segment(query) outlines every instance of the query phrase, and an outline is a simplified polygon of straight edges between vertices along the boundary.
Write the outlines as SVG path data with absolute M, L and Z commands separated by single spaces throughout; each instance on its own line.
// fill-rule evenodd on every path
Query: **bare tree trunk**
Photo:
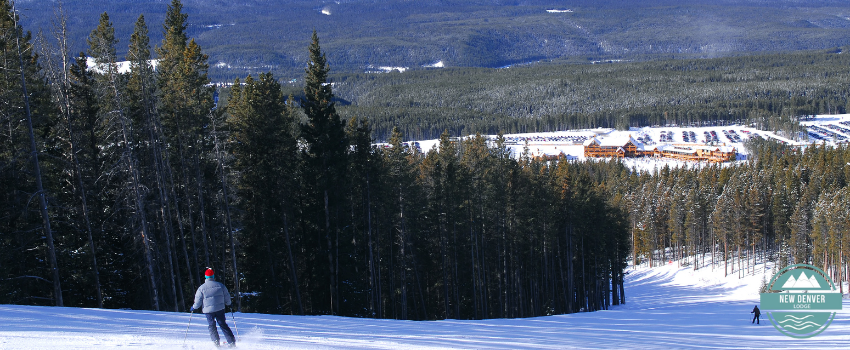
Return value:
M 300 315 L 304 315 L 304 311 L 300 293 L 299 283 L 298 282 L 297 273 L 294 256 L 291 247 L 289 230 L 288 229 L 288 223 L 287 216 L 285 213 L 283 216 L 283 221 L 286 244 L 286 246 L 289 258 L 290 267 L 296 299 Z
M 182 220 L 179 208 L 179 201 L 174 190 L 171 168 L 164 151 L 162 141 L 164 137 L 161 124 L 157 115 L 152 112 L 152 97 L 147 94 L 148 90 L 147 83 L 150 79 L 146 76 L 141 78 L 142 90 L 145 95 L 143 99 L 143 106 L 149 134 L 150 143 L 153 150 L 157 184 L 160 192 L 160 211 L 163 218 L 163 223 L 169 245 L 169 265 L 177 264 L 176 272 L 177 276 L 177 286 L 181 301 L 180 305 L 185 304 L 182 285 L 180 279 L 179 264 L 172 262 L 171 233 L 173 229 L 169 194 L 174 198 L 179 234 L 178 238 L 181 242 L 187 270 L 189 274 L 191 290 L 195 288 L 195 277 L 188 257 Z M 148 62 L 138 62 L 144 74 L 150 73 Z M 179 261 L 178 253 L 174 251 L 174 261 Z M 180 310 L 175 306 L 175 312 Z M 172 275 L 172 285 L 174 279 Z
M 419 274 L 417 265 L 415 257 L 413 253 L 412 247 L 410 247 L 411 255 L 411 259 L 414 272 L 414 277 L 416 281 L 420 302 L 421 307 L 422 315 L 419 319 L 427 319 L 427 311 L 421 280 Z
M 507 232 L 512 225 L 510 221 L 505 228 L 504 221 L 510 219 L 502 219 L 503 224 L 501 237 L 500 258 L 501 266 L 499 288 L 500 318 L 506 318 L 508 311 L 508 292 L 507 249 L 507 240 L 506 236 Z
M 270 240 L 266 239 L 265 242 L 267 250 L 267 253 L 269 257 L 269 266 L 272 279 L 272 283 L 275 287 L 274 290 L 276 303 L 278 310 L 282 310 L 282 305 L 280 301 L 279 291 L 281 290 L 280 285 L 277 281 L 276 273 L 274 268 L 275 264 L 275 260 L 274 255 L 271 249 Z
M 170 217 L 170 213 L 167 207 L 168 199 L 163 171 L 157 151 L 157 144 L 151 124 L 149 120 L 150 116 L 148 115 L 148 122 L 150 142 L 154 150 L 155 174 L 159 196 L 159 201 L 160 219 L 162 223 L 163 230 L 166 236 L 166 245 L 173 298 L 174 298 L 174 312 L 180 312 L 179 306 L 183 304 L 178 302 L 178 291 L 179 289 L 180 299 L 183 300 L 182 289 L 182 283 L 178 289 L 176 283 L 179 283 L 179 278 L 175 280 L 175 272 L 172 246 Z M 179 265 L 176 272 L 179 274 Z
M 619 298 L 617 285 L 619 281 L 618 273 L 623 273 L 614 267 L 611 271 L 611 282 L 612 286 L 611 290 L 612 294 L 611 299 L 613 305 L 619 305 Z M 615 256 L 615 261 L 619 261 L 619 256 Z
M 30 142 L 31 152 L 34 168 L 40 208 L 44 232 L 47 239 L 48 249 L 48 259 L 50 262 L 53 280 L 54 294 L 54 300 L 57 306 L 64 306 L 54 243 L 54 239 L 51 226 L 48 210 L 48 206 L 42 180 L 40 164 L 38 158 L 38 150 L 36 144 L 32 120 L 31 111 L 25 77 L 25 69 L 19 34 L 15 33 L 16 44 L 19 62 L 21 85 Z M 14 2 L 12 2 L 12 16 L 16 32 L 18 27 L 17 18 L 17 13 Z
M 146 214 L 141 192 L 141 185 L 130 138 L 130 133 L 129 128 L 123 108 L 121 107 L 122 99 L 115 76 L 115 62 L 109 62 L 109 67 L 107 73 L 109 77 L 110 88 L 112 89 L 112 96 L 121 126 L 121 131 L 125 149 L 124 159 L 131 181 L 138 219 L 142 230 L 140 234 L 145 248 L 145 255 L 146 263 L 150 278 L 154 308 L 158 311 L 160 310 L 158 291 L 158 287 L 154 273 L 152 251 L 150 243 L 150 233 L 148 228 Z
M 202 238 L 203 236 L 204 249 L 206 261 L 206 266 L 209 268 L 213 267 L 210 262 L 210 252 L 206 225 L 205 210 L 203 198 L 203 194 L 201 182 L 200 169 L 197 169 L 197 186 L 199 210 L 199 216 Z M 185 164 L 184 167 L 184 177 L 188 183 L 188 179 L 185 174 Z M 181 159 L 181 163 L 183 163 L 182 158 Z M 215 251 L 213 246 L 213 251 Z M 191 212 L 191 206 L 190 209 Z
M 568 302 L 567 308 L 569 313 L 575 312 L 575 295 L 574 272 L 572 249 L 572 227 L 569 223 L 566 230 L 567 252 L 566 250 L 567 268 L 567 292 L 569 297 Z
M 237 311 L 241 312 L 241 304 L 240 281 L 238 273 L 235 244 L 231 219 L 229 201 L 226 178 L 222 159 L 219 150 L 219 144 L 217 140 L 217 135 L 215 125 L 215 121 L 211 113 L 210 122 L 212 125 L 212 131 L 214 139 L 214 146 L 220 174 L 223 197 L 223 202 L 228 233 L 228 238 L 230 242 L 233 271 L 237 300 Z M 298 295 L 299 307 L 303 315 L 303 309 L 300 304 L 300 295 Z M 287 233 L 287 246 L 288 244 L 288 230 Z M 297 285 L 297 279 L 295 279 L 296 287 Z
M 370 277 L 369 286 L 370 284 L 370 312 L 373 317 L 380 317 L 380 312 L 375 312 L 379 309 L 380 303 L 380 296 L 377 292 L 377 286 L 379 282 L 376 278 L 375 264 L 375 260 L 373 255 L 374 249 L 372 233 L 372 216 L 370 192 L 370 183 L 369 174 L 367 170 L 366 177 L 366 200 L 367 222 L 368 252 L 368 265 Z
M 453 284 L 455 304 L 455 315 L 457 318 L 461 318 L 460 309 L 460 293 L 459 289 L 458 266 L 458 253 L 457 255 L 458 248 L 457 233 L 457 229 L 453 224 L 452 232 L 454 244 L 453 254 L 454 256 L 453 268 L 454 282 Z
M 179 313 L 179 306 L 177 290 L 174 265 L 173 258 L 172 242 L 169 228 L 165 227 L 164 229 L 166 237 L 165 236 L 166 244 L 166 250 L 168 257 L 168 261 L 171 283 L 172 294 L 174 301 L 174 311 Z
M 153 263 L 150 241 L 150 234 L 148 229 L 146 216 L 142 199 L 138 174 L 135 165 L 135 159 L 132 154 L 129 144 L 129 138 L 124 113 L 119 111 L 120 115 L 119 119 L 121 120 L 123 137 L 126 145 L 125 163 L 131 176 L 132 186 L 138 218 L 140 222 L 142 230 L 140 234 L 145 248 L 145 256 L 147 268 L 150 276 L 150 280 L 153 293 L 153 302 L 155 310 L 160 311 L 158 288 L 154 274 Z
M 399 203 L 400 207 L 399 212 L 400 216 L 399 239 L 399 263 L 400 267 L 401 305 L 401 319 L 406 320 L 408 319 L 408 309 L 407 305 L 408 301 L 407 292 L 407 278 L 406 271 L 407 267 L 405 227 L 404 220 L 404 202 L 401 189 L 399 189 Z
M 162 195 L 164 207 L 164 213 L 167 217 L 167 224 L 169 228 L 172 227 L 171 217 L 170 215 L 171 211 L 170 204 L 171 201 L 168 197 L 169 193 L 174 196 L 176 218 L 178 223 L 179 236 L 177 237 L 181 245 L 188 273 L 189 273 L 191 290 L 195 290 L 195 277 L 192 266 L 190 262 L 186 245 L 183 224 L 181 214 L 179 210 L 179 202 L 173 189 L 173 184 L 166 179 L 166 174 L 170 178 L 171 170 L 164 158 L 160 148 L 160 152 L 156 152 L 159 158 L 158 162 L 162 170 L 161 177 L 162 185 L 169 188 L 162 188 Z M 178 283 L 180 286 L 181 299 L 183 299 L 182 292 L 182 283 L 179 282 L 179 275 L 178 278 Z
M 444 309 L 445 315 L 444 317 L 448 319 L 450 315 L 449 293 L 448 278 L 447 253 L 446 249 L 445 234 L 446 208 L 441 206 L 442 213 L 440 214 L 443 218 L 439 228 L 440 236 L 440 249 L 442 273 L 444 296 Z
M 87 234 L 88 243 L 91 250 L 94 282 L 97 292 L 98 308 L 103 308 L 103 299 L 102 290 L 99 278 L 99 271 L 97 261 L 96 246 L 93 239 L 90 216 L 87 204 L 86 191 L 78 158 L 76 156 L 76 145 L 71 114 L 71 106 L 69 94 L 70 84 L 68 61 L 67 30 L 67 19 L 60 0 L 54 10 L 55 14 L 54 19 L 59 22 L 54 24 L 54 36 L 59 45 L 57 50 L 60 57 L 61 73 L 57 71 L 59 65 L 52 61 L 50 52 L 43 52 L 43 57 L 49 62 L 47 66 L 53 80 L 60 82 L 56 84 L 61 105 L 61 111 L 66 120 L 68 132 L 68 142 L 70 150 L 69 154 L 73 167 L 74 176 L 80 193 L 81 207 Z M 44 45 L 47 51 L 47 44 L 45 40 Z
M 330 286 L 330 308 L 331 314 L 336 315 L 334 301 L 336 293 L 335 277 L 332 241 L 330 237 L 330 221 L 329 214 L 328 191 L 324 190 L 323 194 L 324 198 L 325 229 L 328 252 Z
M 174 201 L 174 210 L 178 224 L 178 228 L 182 237 L 185 237 L 183 220 L 180 208 L 180 202 L 176 192 L 173 177 L 173 172 L 170 163 L 167 159 L 163 158 L 164 166 L 168 180 L 169 190 Z M 189 271 L 190 277 L 192 280 L 192 289 L 194 290 L 195 283 L 204 283 L 200 279 L 200 269 L 198 265 L 197 250 L 195 242 L 195 234 L 194 227 L 192 224 L 191 211 L 191 207 L 189 204 L 189 210 L 190 214 L 189 219 L 189 223 L 192 243 L 194 270 L 199 272 L 198 278 L 196 279 L 191 267 L 186 249 L 185 239 L 183 245 L 184 254 L 187 262 L 187 268 Z

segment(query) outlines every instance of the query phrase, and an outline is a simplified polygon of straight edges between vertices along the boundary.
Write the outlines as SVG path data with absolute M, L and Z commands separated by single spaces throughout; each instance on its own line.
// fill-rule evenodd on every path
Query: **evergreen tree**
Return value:
M 25 302 L 39 304 L 48 299 L 58 306 L 63 306 L 63 292 L 60 280 L 59 265 L 49 213 L 50 209 L 45 186 L 50 181 L 43 181 L 39 155 L 50 132 L 53 123 L 49 88 L 39 77 L 38 56 L 34 53 L 31 34 L 20 27 L 18 14 L 9 0 L 0 0 L 0 60 L 3 64 L 3 73 L 0 78 L 0 119 L 5 131 L 0 138 L 0 187 L 2 191 L 2 206 L 0 212 L 6 228 L 0 239 L 3 266 L 10 266 L 1 278 L 21 282 L 12 284 L 3 283 L 0 288 L 7 302 Z M 42 281 L 48 281 L 53 290 L 45 290 Z M 38 197 L 38 201 L 31 201 L 31 197 Z M 37 210 L 38 214 L 29 212 Z
M 309 48 L 310 56 L 305 77 L 304 98 L 301 102 L 301 106 L 308 119 L 301 129 L 301 137 L 305 142 L 304 157 L 307 167 L 306 178 L 310 180 L 308 187 L 312 198 L 309 199 L 316 210 L 310 210 L 322 214 L 311 218 L 316 236 L 324 236 L 326 244 L 324 250 L 315 245 L 313 249 L 323 250 L 327 254 L 327 260 L 325 280 L 330 282 L 326 285 L 328 308 L 319 308 L 331 314 L 335 314 L 339 310 L 338 279 L 333 237 L 337 237 L 340 229 L 337 214 L 344 198 L 342 191 L 346 187 L 342 185 L 346 163 L 348 142 L 344 130 L 344 125 L 335 109 L 331 84 L 327 82 L 329 68 L 325 55 L 320 49 L 318 36 L 314 30 Z M 324 273 L 315 270 L 318 277 Z M 312 242 L 318 245 L 318 241 L 313 237 Z
M 87 233 L 91 264 L 92 273 L 96 290 L 97 307 L 104 308 L 104 297 L 100 276 L 101 272 L 98 266 L 99 245 L 95 241 L 95 228 L 93 222 L 100 219 L 96 209 L 102 208 L 98 203 L 96 180 L 100 171 L 96 167 L 98 155 L 98 138 L 96 134 L 99 129 L 97 120 L 99 111 L 97 98 L 95 90 L 93 72 L 87 68 L 87 58 L 82 51 L 70 67 L 68 72 L 67 109 L 65 124 L 62 132 L 66 141 L 64 156 L 72 167 L 71 172 L 73 177 L 73 181 L 62 182 L 69 184 L 71 188 L 64 193 L 73 193 L 74 198 L 67 199 L 74 203 L 80 203 L 79 212 L 74 217 L 82 216 L 83 224 L 78 229 Z M 81 299 L 90 299 L 94 296 L 87 292 L 81 294 Z M 88 285 L 93 282 L 87 278 L 80 278 L 81 283 Z
M 99 24 L 90 34 L 87 43 L 89 46 L 88 55 L 93 58 L 98 65 L 98 69 L 104 74 L 115 74 L 109 70 L 115 69 L 114 65 L 117 57 L 115 46 L 119 40 L 115 37 L 114 28 L 108 14 L 105 12 L 101 14 Z
M 108 15 L 103 13 L 98 25 L 89 36 L 89 54 L 96 61 L 98 73 L 95 77 L 95 89 L 100 105 L 100 119 L 106 121 L 109 136 L 102 141 L 108 146 L 110 159 L 121 172 L 113 178 L 117 187 L 113 195 L 117 201 L 122 202 L 130 208 L 131 216 L 125 218 L 118 216 L 121 220 L 113 222 L 119 228 L 115 232 L 122 232 L 141 241 L 144 254 L 144 264 L 148 277 L 151 304 L 155 310 L 160 310 L 160 287 L 156 277 L 155 250 L 155 239 L 148 217 L 146 203 L 144 199 L 147 195 L 147 187 L 142 181 L 142 172 L 139 167 L 138 146 L 135 136 L 134 126 L 127 113 L 127 100 L 123 93 L 125 82 L 117 70 L 115 50 L 114 45 L 118 42 L 114 36 L 114 29 Z M 121 227 L 132 221 L 129 229 Z
M 154 120 L 155 94 L 156 85 L 154 71 L 150 61 L 151 57 L 148 31 L 144 16 L 140 14 L 129 42 L 129 47 L 126 59 L 130 64 L 130 71 L 127 85 L 129 112 L 137 125 L 144 125 L 148 132 L 158 136 L 163 131 L 157 130 L 157 124 Z
M 246 287 L 261 293 L 252 304 L 252 310 L 286 312 L 292 314 L 304 314 L 298 279 L 298 269 L 294 262 L 299 259 L 293 255 L 299 249 L 293 249 L 292 230 L 298 166 L 296 141 L 291 132 L 295 121 L 289 107 L 284 104 L 281 86 L 270 73 L 260 75 L 256 81 L 250 75 L 246 78 L 244 87 L 234 89 L 228 109 L 230 125 L 234 147 L 232 151 L 239 176 L 238 194 L 243 226 L 242 243 L 247 248 L 242 266 L 245 271 Z M 298 301 L 285 310 L 281 295 L 286 289 L 290 291 L 288 299 Z M 289 282 L 289 288 L 282 287 L 285 280 Z M 240 86 L 238 79 L 235 86 Z
M 163 168 L 171 191 L 165 193 L 173 199 L 179 237 L 185 247 L 186 234 L 190 237 L 193 247 L 202 246 L 193 250 L 194 264 L 186 263 L 187 267 L 193 265 L 200 275 L 199 264 L 216 269 L 218 281 L 227 284 L 228 277 L 237 278 L 235 269 L 228 270 L 227 255 L 233 260 L 233 251 L 228 252 L 227 239 L 232 236 L 231 225 L 227 225 L 228 198 L 218 195 L 226 184 L 221 181 L 227 176 L 216 176 L 221 166 L 217 162 L 217 135 L 211 135 L 212 126 L 218 117 L 214 111 L 214 87 L 209 85 L 207 57 L 193 38 L 189 39 L 186 33 L 188 15 L 182 12 L 183 6 L 179 0 L 173 0 L 168 6 L 163 27 L 163 41 L 156 49 L 158 60 L 156 68 L 156 116 L 161 123 L 161 129 L 164 145 L 161 158 L 165 161 Z M 188 253 L 184 251 L 184 260 L 188 260 Z M 196 257 L 201 249 L 203 253 L 201 258 Z M 196 243 L 196 235 L 200 235 L 200 240 Z M 170 257 L 173 252 L 168 248 Z

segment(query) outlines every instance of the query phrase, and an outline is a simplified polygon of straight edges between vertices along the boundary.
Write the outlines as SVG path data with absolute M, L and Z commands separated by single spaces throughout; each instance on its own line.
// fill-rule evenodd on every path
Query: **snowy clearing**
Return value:
M 394 71 L 399 71 L 397 72 L 403 73 L 410 68 L 408 67 L 385 66 L 377 66 L 369 65 L 365 68 L 367 68 L 366 73 L 388 73 Z
M 236 323 L 240 336 L 237 344 L 244 349 L 483 349 L 643 348 L 740 348 L 807 349 L 847 348 L 850 343 L 850 303 L 845 299 L 844 308 L 825 332 L 810 339 L 794 339 L 778 333 L 763 314 L 761 325 L 752 325 L 750 312 L 758 300 L 758 287 L 763 277 L 770 278 L 773 270 L 758 264 L 755 273 L 742 278 L 734 274 L 724 278 L 722 266 L 713 271 L 708 266 L 694 272 L 691 267 L 677 268 L 675 262 L 663 267 L 630 269 L 625 283 L 627 304 L 603 311 L 522 319 L 413 321 L 362 319 L 326 316 L 289 316 L 254 314 L 236 314 Z M 184 313 L 0 305 L 0 349 L 108 349 L 115 348 L 152 349 L 181 349 L 189 315 Z M 194 314 L 190 328 L 186 349 L 211 349 L 203 316 Z
M 89 56 L 86 63 L 88 68 L 96 72 L 101 73 L 107 71 L 106 66 L 101 67 L 101 65 L 97 64 L 95 59 Z M 115 63 L 117 69 L 117 73 L 124 74 L 129 73 L 131 68 L 130 61 L 120 61 Z M 159 61 L 158 59 L 152 59 L 148 61 L 148 62 L 155 71 Z
M 444 68 L 445 66 L 444 62 L 442 60 L 432 64 L 424 65 L 423 66 L 423 67 L 428 68 Z

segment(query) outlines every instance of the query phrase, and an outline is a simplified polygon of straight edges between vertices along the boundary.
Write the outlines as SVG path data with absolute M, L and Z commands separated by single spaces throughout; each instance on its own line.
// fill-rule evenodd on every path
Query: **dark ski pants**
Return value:
M 224 309 L 216 312 L 209 313 L 205 313 L 206 318 L 208 322 L 208 327 L 210 335 L 212 341 L 218 344 L 220 340 L 218 332 L 216 326 L 216 321 L 223 332 L 228 343 L 235 343 L 235 339 L 233 334 L 226 322 Z
M 761 316 L 757 314 L 755 315 L 754 316 L 753 321 L 750 323 L 755 323 L 760 324 L 759 320 L 759 316 Z

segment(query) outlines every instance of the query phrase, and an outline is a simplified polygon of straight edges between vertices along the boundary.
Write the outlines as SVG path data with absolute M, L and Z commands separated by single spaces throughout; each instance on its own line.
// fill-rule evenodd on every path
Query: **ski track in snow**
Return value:
M 817 349 L 850 347 L 850 302 L 845 299 L 844 308 L 825 332 L 813 338 L 795 339 L 778 333 L 764 314 L 761 325 L 752 325 L 750 312 L 758 300 L 757 290 L 762 278 L 770 279 L 773 270 L 759 265 L 755 272 L 739 279 L 736 272 L 724 278 L 722 265 L 694 270 L 688 267 L 678 268 L 675 262 L 662 267 L 629 269 L 625 284 L 627 304 L 602 311 L 521 319 L 412 321 L 366 319 L 325 316 L 291 316 L 256 314 L 236 314 L 236 328 L 228 313 L 228 321 L 232 329 L 239 331 L 238 346 L 243 349 L 551 349 L 578 348 L 609 349 L 726 348 Z M 0 305 L 0 350 L 34 349 L 212 349 L 204 317 L 199 314 L 193 315 L 185 348 L 182 344 L 189 318 L 187 313 Z

